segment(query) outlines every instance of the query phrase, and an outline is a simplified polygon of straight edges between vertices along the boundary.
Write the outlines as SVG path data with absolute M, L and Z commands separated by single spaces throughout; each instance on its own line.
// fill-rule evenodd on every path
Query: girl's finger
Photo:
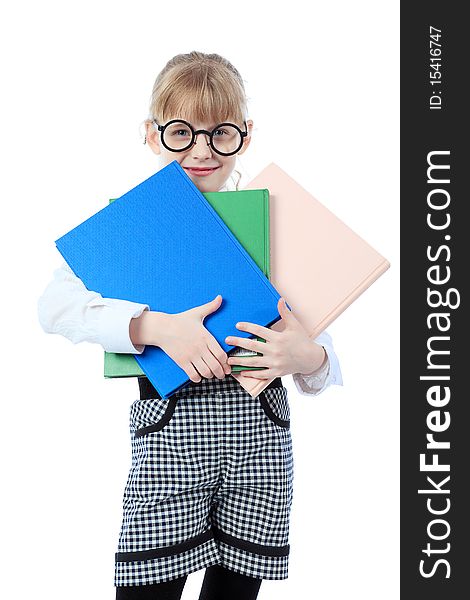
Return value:
M 208 347 L 202 358 L 205 362 L 211 371 L 211 376 L 213 375 L 220 379 L 225 378 L 225 373 L 224 368 L 213 354 Z
M 243 371 L 241 376 L 251 378 L 263 380 L 269 379 L 273 379 L 278 376 L 276 375 L 275 375 L 271 369 L 264 369 L 260 370 L 249 371 Z
M 179 365 L 183 369 L 193 382 L 198 383 L 202 380 L 200 375 L 195 368 L 192 363 L 189 363 L 185 365 Z
M 228 336 L 225 340 L 227 344 L 240 347 L 249 350 L 263 354 L 267 353 L 266 352 L 267 346 L 267 342 L 260 342 L 257 340 L 249 338 L 239 338 L 241 337 Z
M 231 368 L 228 365 L 227 361 L 228 357 L 225 351 L 221 347 L 215 338 L 211 336 L 207 343 L 209 349 L 215 357 L 220 364 L 225 374 L 229 374 L 231 372 Z
M 273 331 L 270 329 L 254 323 L 248 322 L 240 322 L 236 324 L 237 329 L 238 329 L 252 333 L 268 341 L 272 341 L 275 336 L 278 332 Z
M 229 365 L 239 365 L 249 367 L 267 367 L 265 357 L 251 356 L 235 356 L 233 357 L 229 357 L 228 362 Z
M 213 378 L 213 374 L 210 368 L 203 359 L 202 357 L 199 357 L 194 359 L 193 358 L 192 362 L 198 373 L 203 377 L 209 379 Z

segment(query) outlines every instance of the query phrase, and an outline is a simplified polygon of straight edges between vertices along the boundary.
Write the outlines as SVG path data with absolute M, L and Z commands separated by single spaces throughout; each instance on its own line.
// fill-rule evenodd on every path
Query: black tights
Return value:
M 214 565 L 206 569 L 199 600 L 256 600 L 262 580 L 240 574 L 225 568 L 220 565 Z M 187 577 L 186 575 L 179 578 L 157 584 L 137 586 L 120 586 L 116 588 L 116 600 L 180 600 Z

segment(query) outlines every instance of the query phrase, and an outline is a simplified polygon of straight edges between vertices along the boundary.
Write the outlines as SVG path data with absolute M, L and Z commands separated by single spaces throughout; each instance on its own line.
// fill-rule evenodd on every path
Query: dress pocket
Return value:
M 290 427 L 290 411 L 287 393 L 287 388 L 283 387 L 279 387 L 267 388 L 260 393 L 258 397 L 260 402 L 261 407 L 267 418 L 277 425 L 287 429 Z
M 136 438 L 144 436 L 148 434 L 162 430 L 171 420 L 175 412 L 177 401 L 177 397 L 173 395 L 169 398 L 141 399 L 137 400 L 131 405 L 130 416 L 130 429 Z

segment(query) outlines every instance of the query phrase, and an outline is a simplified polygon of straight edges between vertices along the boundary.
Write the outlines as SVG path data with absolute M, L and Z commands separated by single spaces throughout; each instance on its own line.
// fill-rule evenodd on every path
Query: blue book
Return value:
M 72 270 L 83 282 L 87 288 L 98 292 L 104 297 L 115 298 L 148 304 L 151 310 L 177 314 L 208 302 L 221 293 L 223 300 L 219 309 L 205 318 L 203 324 L 227 353 L 235 347 L 225 343 L 225 338 L 230 335 L 250 338 L 257 337 L 234 327 L 238 321 L 247 321 L 269 327 L 280 319 L 277 304 L 281 296 L 177 162 L 174 161 L 55 241 L 58 249 Z M 134 355 L 139 365 L 161 396 L 166 399 L 191 381 L 187 374 L 159 347 L 148 345 L 142 354 Z

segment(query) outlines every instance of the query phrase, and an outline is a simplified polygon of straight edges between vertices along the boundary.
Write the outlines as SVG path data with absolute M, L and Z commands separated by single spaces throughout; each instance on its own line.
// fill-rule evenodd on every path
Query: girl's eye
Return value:
M 221 137 L 224 135 L 227 135 L 227 131 L 223 129 L 218 129 L 214 131 L 214 136 Z
M 188 135 L 189 132 L 187 130 L 181 129 L 179 130 L 177 130 L 173 131 L 172 135 L 181 136 Z

